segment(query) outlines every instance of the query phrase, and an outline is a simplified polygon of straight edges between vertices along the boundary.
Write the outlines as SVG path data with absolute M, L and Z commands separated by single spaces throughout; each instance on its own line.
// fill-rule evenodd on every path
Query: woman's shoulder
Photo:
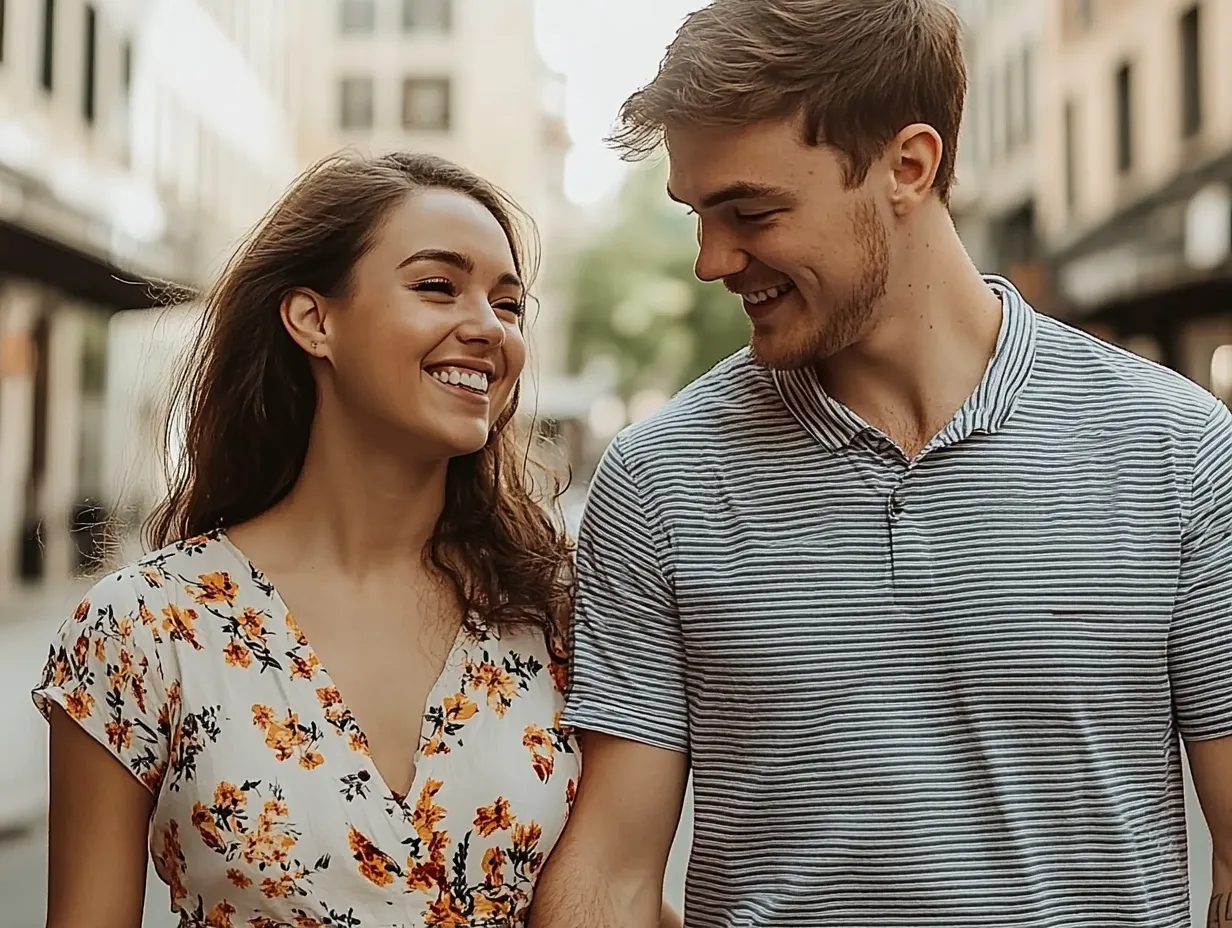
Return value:
M 204 620 L 204 610 L 233 597 L 238 588 L 229 578 L 227 554 L 216 537 L 188 539 L 149 554 L 100 578 L 90 589 L 53 639 L 41 679 L 32 693 L 36 705 L 49 720 L 56 705 L 125 764 L 153 793 L 158 790 L 170 759 L 174 725 L 180 714 L 185 660 L 212 659 L 211 622 Z
M 126 617 L 148 632 L 153 644 L 162 644 L 164 639 L 186 642 L 198 650 L 202 647 L 197 638 L 196 620 L 202 608 L 233 607 L 245 597 L 245 586 L 264 580 L 250 576 L 244 564 L 232 553 L 220 533 L 184 539 L 147 554 L 101 577 L 89 588 L 71 620 L 81 626 L 111 624 Z

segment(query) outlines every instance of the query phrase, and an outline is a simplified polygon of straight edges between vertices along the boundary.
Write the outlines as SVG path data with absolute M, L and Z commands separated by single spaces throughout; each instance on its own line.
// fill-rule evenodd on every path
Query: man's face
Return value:
M 698 215 L 699 252 L 695 274 L 704 281 L 722 280 L 727 289 L 740 295 L 753 327 L 751 346 L 755 359 L 772 368 L 795 369 L 827 359 L 864 337 L 885 291 L 890 270 L 890 239 L 871 181 L 849 190 L 845 185 L 842 158 L 828 147 L 804 145 L 794 119 L 732 129 L 669 128 L 666 136 L 670 163 L 669 195 L 691 207 Z

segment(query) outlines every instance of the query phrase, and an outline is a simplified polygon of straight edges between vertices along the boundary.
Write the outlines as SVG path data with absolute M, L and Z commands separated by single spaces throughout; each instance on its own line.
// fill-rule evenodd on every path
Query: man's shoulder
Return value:
M 1140 423 L 1188 432 L 1206 422 L 1219 402 L 1210 392 L 1178 372 L 1053 318 L 1041 316 L 1035 368 L 1038 384 L 1064 394 L 1075 410 L 1100 414 L 1108 423 L 1127 416 Z
M 751 419 L 780 408 L 777 390 L 768 370 L 753 360 L 746 347 L 721 361 L 709 371 L 685 387 L 654 414 L 626 428 L 617 437 L 616 442 L 624 458 L 651 459 L 667 454 L 672 457 L 692 455 L 700 446 L 713 447 L 736 437 Z

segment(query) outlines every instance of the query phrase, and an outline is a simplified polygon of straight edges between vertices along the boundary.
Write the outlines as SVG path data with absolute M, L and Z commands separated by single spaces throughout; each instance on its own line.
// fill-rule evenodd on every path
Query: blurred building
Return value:
M 98 556 L 99 522 L 126 454 L 158 446 L 153 425 L 108 418 L 108 390 L 133 379 L 142 358 L 110 352 L 112 314 L 166 299 L 149 282 L 197 285 L 216 267 L 238 229 L 254 220 L 295 172 L 295 148 L 273 74 L 288 88 L 290 50 L 282 27 L 294 0 L 19 0 L 0 1 L 0 601 L 18 585 L 57 584 Z
M 957 166 L 958 182 L 952 197 L 952 209 L 959 232 L 978 267 L 1011 278 L 1035 306 L 1046 310 L 1048 299 L 1042 248 L 1036 224 L 1036 199 L 1039 177 L 1040 102 L 1038 93 L 1040 37 L 1047 4 L 1033 0 L 966 0 L 956 5 L 965 26 L 968 79 L 968 96 Z
M 532 0 L 61 0 L 0 0 L 0 171 L 11 165 L 23 197 L 0 185 L 0 217 L 43 251 L 0 249 L 6 291 L 0 394 L 0 579 L 55 584 L 96 556 L 99 518 L 128 537 L 163 491 L 164 423 L 169 381 L 201 322 L 193 303 L 149 310 L 154 297 L 143 278 L 200 286 L 219 270 L 242 233 L 258 220 L 302 167 L 342 147 L 377 152 L 401 147 L 435 152 L 465 164 L 507 190 L 535 216 L 542 239 L 542 263 L 525 408 L 568 420 L 577 390 L 559 378 L 559 301 L 553 262 L 569 210 L 563 192 L 564 161 L 569 145 L 563 122 L 563 82 L 546 69 L 536 50 Z M 55 208 L 83 210 L 83 232 L 45 224 L 30 191 L 37 188 Z M 96 512 L 74 546 L 71 526 L 93 505 Z M 24 203 L 20 217 L 3 208 Z
M 1045 5 L 1039 89 L 1041 118 L 1037 212 L 1043 236 L 1053 256 L 1055 290 L 1060 314 L 1178 370 L 1232 400 L 1232 3 L 1222 0 L 1056 0 Z

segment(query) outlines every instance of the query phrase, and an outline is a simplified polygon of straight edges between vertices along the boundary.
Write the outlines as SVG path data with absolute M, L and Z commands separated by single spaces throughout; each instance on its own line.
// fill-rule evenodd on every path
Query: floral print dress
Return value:
M 33 698 L 46 716 L 56 703 L 128 768 L 157 798 L 150 829 L 150 854 L 184 928 L 384 928 L 388 926 L 509 926 L 525 924 L 536 878 L 571 809 L 581 763 L 576 744 L 560 723 L 566 667 L 562 649 L 535 632 L 459 636 L 426 705 L 413 790 L 406 798 L 393 794 L 373 765 L 364 733 L 271 583 L 221 534 L 189 539 L 101 580 L 63 627 Z

